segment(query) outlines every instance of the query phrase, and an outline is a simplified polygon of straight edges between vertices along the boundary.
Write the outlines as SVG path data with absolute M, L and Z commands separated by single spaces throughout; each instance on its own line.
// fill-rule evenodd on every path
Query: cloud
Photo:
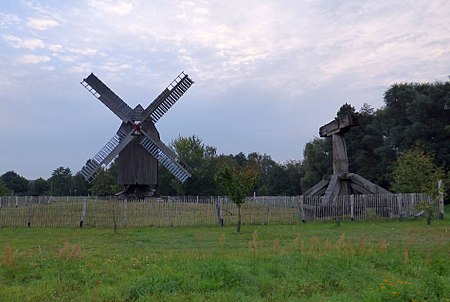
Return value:
M 30 18 L 27 23 L 28 26 L 34 29 L 39 30 L 46 30 L 53 27 L 57 26 L 59 24 L 56 20 L 52 19 L 34 18 Z
M 51 60 L 50 57 L 43 55 L 33 55 L 29 54 L 31 55 L 23 55 L 18 58 L 18 62 L 24 64 L 36 64 L 44 62 L 47 62 Z
M 18 16 L 11 14 L 0 13 L 0 28 L 6 29 L 16 25 L 20 23 L 20 19 Z
M 22 39 L 18 37 L 11 35 L 4 35 L 2 36 L 4 40 L 15 48 L 23 48 L 27 49 L 34 50 L 38 48 L 44 48 L 45 44 L 42 40 L 35 38 Z
M 128 1 L 121 1 L 101 0 L 92 0 L 88 2 L 89 6 L 90 6 L 97 10 L 108 13 L 111 13 L 119 15 L 126 15 L 130 14 L 134 7 L 132 3 Z
M 86 56 L 92 56 L 96 55 L 98 51 L 97 50 L 92 48 L 87 47 L 85 48 L 68 48 L 67 51 L 72 52 L 70 53 Z

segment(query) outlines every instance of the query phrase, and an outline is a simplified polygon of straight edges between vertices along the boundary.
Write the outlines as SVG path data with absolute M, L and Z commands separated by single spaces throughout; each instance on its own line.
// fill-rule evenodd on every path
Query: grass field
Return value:
M 450 301 L 450 220 L 435 221 L 428 227 L 424 220 L 405 221 L 343 222 L 339 228 L 334 222 L 262 226 L 244 225 L 240 234 L 235 233 L 235 226 L 217 227 L 135 228 L 119 229 L 116 235 L 112 229 L 78 228 L 0 228 L 0 301 Z

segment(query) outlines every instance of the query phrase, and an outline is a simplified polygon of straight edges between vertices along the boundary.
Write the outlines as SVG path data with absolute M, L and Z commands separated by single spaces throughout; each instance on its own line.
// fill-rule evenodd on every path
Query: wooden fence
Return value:
M 121 200 L 116 198 L 25 196 L 12 196 L 8 197 L 0 197 L 0 227 L 99 227 L 106 228 L 110 227 L 191 226 L 222 225 L 237 224 L 237 206 L 226 197 L 213 196 L 209 197 L 173 197 L 155 198 L 140 200 Z M 301 222 L 324 220 L 333 220 L 398 219 L 414 217 L 418 214 L 415 206 L 421 201 L 431 201 L 427 195 L 419 194 L 396 194 L 394 195 L 357 195 L 341 196 L 335 199 L 329 204 L 322 204 L 322 199 L 317 197 L 307 198 L 300 196 L 289 197 L 275 196 L 269 197 L 265 196 L 249 197 L 242 207 L 242 224 L 295 224 Z

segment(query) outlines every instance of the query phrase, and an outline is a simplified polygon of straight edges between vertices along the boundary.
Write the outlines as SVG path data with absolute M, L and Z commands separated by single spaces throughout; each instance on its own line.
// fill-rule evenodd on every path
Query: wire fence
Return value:
M 153 198 L 138 200 L 125 200 L 112 197 L 80 197 L 22 196 L 0 197 L 0 227 L 99 227 L 103 228 L 116 227 L 147 227 L 228 225 L 237 223 L 238 208 L 229 198 L 222 196 L 184 196 Z M 301 222 L 329 220 L 341 220 L 398 219 L 414 217 L 420 213 L 415 207 L 421 201 L 430 202 L 430 197 L 423 194 L 411 194 L 371 195 L 350 195 L 337 197 L 327 204 L 323 204 L 323 199 L 319 197 L 289 196 L 265 196 L 249 197 L 241 208 L 242 224 L 295 224 Z

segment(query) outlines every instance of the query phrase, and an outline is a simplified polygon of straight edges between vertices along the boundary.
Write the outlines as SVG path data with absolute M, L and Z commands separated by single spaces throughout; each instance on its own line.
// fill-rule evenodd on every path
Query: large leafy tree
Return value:
M 217 193 L 218 187 L 214 179 L 220 161 L 215 147 L 205 145 L 196 135 L 189 137 L 179 137 L 172 142 L 170 146 L 184 165 L 187 167 L 192 176 L 183 184 L 181 183 L 164 168 L 160 168 L 159 173 L 159 182 L 158 191 L 163 195 L 177 194 L 180 195 L 213 195 Z
M 281 171 L 275 171 L 278 167 L 277 163 L 273 160 L 270 155 L 265 154 L 261 154 L 254 152 L 247 155 L 247 159 L 242 152 L 233 157 L 237 165 L 244 167 L 247 163 L 252 165 L 253 167 L 257 169 L 259 175 L 257 184 L 255 189 L 258 195 L 272 195 L 273 186 L 270 182 L 276 182 L 279 180 L 275 178 L 275 174 Z M 284 176 L 278 175 L 281 181 Z
M 245 201 L 245 199 L 249 194 L 254 187 L 257 182 L 258 174 L 257 170 L 253 166 L 249 165 L 242 167 L 235 165 L 226 165 L 221 168 L 218 173 L 216 177 L 218 183 L 222 185 L 227 191 L 229 196 L 233 202 L 237 205 L 238 211 L 238 215 L 237 232 L 240 232 L 241 226 L 241 206 Z
M 438 196 L 439 194 L 438 181 L 442 181 L 446 180 L 445 173 L 443 169 L 437 166 L 434 162 L 434 156 L 427 154 L 422 150 L 418 148 L 405 151 L 397 160 L 395 169 L 393 173 L 393 182 L 392 189 L 397 192 L 415 192 L 428 194 L 431 198 L 431 202 L 427 202 L 423 201 L 419 203 L 417 208 L 425 213 L 427 218 L 427 224 L 430 224 L 438 206 Z
M 39 178 L 31 182 L 30 187 L 31 194 L 36 195 L 41 195 L 48 194 L 50 190 L 50 185 L 48 181 L 42 178 Z
M 72 193 L 72 174 L 70 168 L 66 168 L 61 166 L 56 169 L 52 172 L 52 176 L 47 180 L 50 184 L 51 190 L 51 194 L 53 195 L 60 196 L 64 196 L 71 195 Z
M 285 163 L 282 167 L 284 171 L 284 179 L 286 191 L 280 193 L 283 195 L 289 195 L 293 196 L 302 194 L 301 179 L 305 175 L 304 167 L 301 161 L 297 160 L 290 160 Z
M 304 158 L 303 162 L 304 170 L 304 175 L 301 179 L 301 187 L 303 192 L 313 186 L 325 176 L 332 174 L 332 150 L 331 139 L 327 138 L 326 139 L 316 138 L 312 141 L 307 143 L 304 150 Z
M 438 193 L 437 186 L 438 181 L 445 179 L 445 174 L 443 169 L 438 167 L 434 162 L 434 156 L 427 154 L 422 150 L 418 148 L 414 148 L 406 151 L 397 159 L 395 168 L 393 174 L 393 181 L 392 188 L 395 192 L 412 193 L 414 192 L 430 194 L 432 196 L 437 196 Z
M 345 138 L 349 161 L 349 170 L 362 176 L 386 188 L 389 186 L 389 175 L 393 168 L 393 164 L 396 158 L 395 153 L 385 142 L 382 133 L 382 128 L 377 117 L 377 113 L 368 104 L 364 104 L 357 114 L 359 122 L 358 126 L 352 128 L 345 134 Z M 345 112 L 352 113 L 356 113 L 356 110 L 348 104 L 344 104 L 337 113 L 338 116 Z
M 122 187 L 117 184 L 117 179 L 114 175 L 114 170 L 110 168 L 111 169 L 105 170 L 107 169 L 101 169 L 96 177 L 92 183 L 91 190 L 92 194 L 96 196 L 112 196 L 121 191 Z
M 1 181 L 1 178 L 0 181 L 0 196 L 4 196 L 9 195 L 10 192 L 9 191 L 5 184 Z
M 435 154 L 435 163 L 448 169 L 450 165 L 450 152 L 448 152 L 448 146 L 450 146 L 450 115 L 449 111 L 450 101 L 450 82 L 438 82 L 434 83 L 424 83 L 396 84 L 391 86 L 385 93 L 385 103 L 384 114 L 379 118 L 382 120 L 383 134 L 388 140 L 390 145 L 398 154 L 417 146 L 418 146 L 426 152 Z
M 81 172 L 77 172 L 72 178 L 73 188 L 73 195 L 78 196 L 87 196 L 89 193 L 89 183 L 85 180 L 83 174 L 82 176 Z
M 14 194 L 23 195 L 27 193 L 29 189 L 29 184 L 27 179 L 17 174 L 17 173 L 13 171 L 9 171 L 0 176 L 1 181 L 2 181 L 9 191 L 10 193 Z

